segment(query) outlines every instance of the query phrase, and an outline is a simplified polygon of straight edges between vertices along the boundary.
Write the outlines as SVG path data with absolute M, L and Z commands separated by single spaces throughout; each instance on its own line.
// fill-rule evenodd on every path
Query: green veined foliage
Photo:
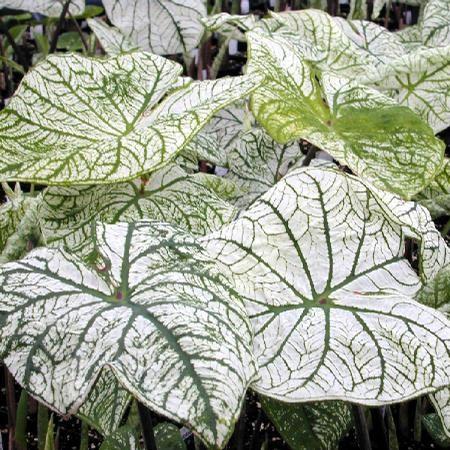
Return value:
M 450 215 L 450 160 L 446 158 L 442 169 L 433 181 L 422 191 L 414 198 L 429 210 L 432 216 L 436 218 L 441 216 Z
M 3 7 L 22 10 L 50 16 L 60 16 L 64 3 L 58 0 L 2 0 L 1 5 Z M 84 0 L 71 0 L 69 7 L 69 11 L 74 15 L 78 15 L 83 13 L 85 6 Z
M 115 55 L 132 51 L 137 50 L 138 46 L 120 32 L 117 28 L 107 25 L 103 20 L 96 18 L 91 18 L 86 21 L 96 36 L 105 52 L 109 55 Z
M 339 442 L 348 431 L 352 424 L 352 417 L 351 410 L 348 404 L 341 402 L 315 402 L 304 404 L 287 403 L 278 401 L 268 397 L 260 396 L 260 400 L 264 410 L 276 427 L 283 438 L 293 450 L 334 450 L 337 446 Z
M 104 436 L 111 436 L 117 431 L 127 408 L 131 400 L 131 396 L 128 391 L 122 388 L 111 370 L 104 368 L 101 373 L 93 388 L 90 392 L 88 397 L 78 411 L 77 415 L 85 422 L 92 426 Z
M 140 222 L 133 224 L 97 225 L 97 259 L 87 266 L 82 260 L 63 251 L 43 248 L 34 250 L 21 260 L 0 266 L 0 356 L 17 381 L 36 398 L 63 414 L 76 413 L 84 402 L 101 370 L 107 366 L 125 389 L 141 402 L 158 413 L 178 422 L 185 423 L 202 438 L 207 445 L 222 448 L 230 436 L 239 414 L 246 389 L 257 373 L 251 349 L 252 332 L 242 302 L 230 288 L 230 280 L 221 274 L 222 268 L 211 259 L 198 241 L 180 230 L 167 224 L 152 222 Z
M 434 276 L 440 265 L 449 261 L 449 252 L 425 209 L 411 202 L 407 203 L 363 183 L 358 179 L 333 169 L 304 168 L 290 173 L 259 199 L 235 221 L 216 232 L 202 239 L 209 254 L 223 264 L 225 273 L 232 278 L 237 291 L 244 298 L 255 333 L 254 351 L 258 360 L 260 377 L 252 386 L 257 392 L 282 401 L 295 402 L 338 399 L 371 405 L 400 401 L 432 391 L 449 384 L 448 365 L 450 361 L 450 323 L 443 314 L 412 300 L 423 284 L 404 257 L 404 237 L 424 233 L 419 248 L 424 280 Z
M 134 222 L 142 219 L 161 220 L 178 226 L 195 235 L 203 235 L 218 228 L 234 219 L 238 210 L 219 196 L 220 188 L 214 185 L 212 177 L 217 184 L 230 185 L 227 181 L 212 175 L 196 174 L 188 174 L 176 165 L 170 165 L 152 174 L 148 180 L 144 179 L 139 181 L 98 186 L 82 186 L 50 187 L 45 191 L 40 211 L 42 233 L 49 247 L 65 247 L 81 256 L 88 256 L 93 249 L 92 232 L 92 222 L 99 221 L 107 223 Z
M 166 165 L 201 129 L 218 110 L 249 94 L 258 82 L 257 78 L 245 76 L 202 82 L 180 83 L 181 66 L 167 59 L 144 52 L 135 52 L 103 60 L 87 58 L 77 55 L 51 55 L 26 76 L 7 108 L 0 113 L 0 177 L 4 179 L 21 180 L 46 184 L 97 184 L 128 180 Z M 173 84 L 182 84 L 180 88 L 172 90 Z
M 247 207 L 257 198 L 278 182 L 287 172 L 290 166 L 302 159 L 303 155 L 298 143 L 278 144 L 262 129 L 254 128 L 240 135 L 232 144 L 228 152 L 228 163 L 229 171 L 225 177 L 239 185 L 240 191 L 234 200 L 235 205 L 242 209 Z
M 200 19 L 207 15 L 205 0 L 104 0 L 103 4 L 109 19 L 119 30 L 141 49 L 150 51 L 157 54 L 167 54 L 184 53 L 193 49 L 198 45 L 204 29 Z
M 450 0 L 428 0 L 425 6 L 421 26 L 421 36 L 424 44 L 430 47 L 446 46 L 450 45 Z
M 257 120 L 277 142 L 286 143 L 301 138 L 326 151 L 343 164 L 348 165 L 356 174 L 382 188 L 409 198 L 429 184 L 440 168 L 443 158 L 444 144 L 434 136 L 433 131 L 414 113 L 408 108 L 398 105 L 396 101 L 368 87 L 330 72 L 318 72 L 307 60 L 309 52 L 300 43 L 296 45 L 282 36 L 268 36 L 259 32 L 247 33 L 249 44 L 249 72 L 265 76 L 266 81 L 251 96 L 251 106 Z

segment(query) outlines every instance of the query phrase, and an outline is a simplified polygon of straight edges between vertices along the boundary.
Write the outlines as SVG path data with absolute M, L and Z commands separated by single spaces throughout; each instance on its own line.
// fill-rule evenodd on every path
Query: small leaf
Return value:
M 424 285 L 417 295 L 417 300 L 421 303 L 447 313 L 450 313 L 450 265 L 443 267 L 430 282 Z
M 103 20 L 96 18 L 87 19 L 88 24 L 98 39 L 105 52 L 109 55 L 115 55 L 132 51 L 137 50 L 137 45 L 132 42 L 116 28 L 108 25 Z
M 245 208 L 279 181 L 287 172 L 289 167 L 294 164 L 303 157 L 300 147 L 298 143 L 286 144 L 287 145 L 278 144 L 270 138 L 264 130 L 255 128 L 241 135 L 238 139 L 234 141 L 228 155 L 228 165 L 230 170 L 225 177 L 240 186 L 241 194 L 236 197 L 235 203 L 240 209 Z
M 17 381 L 35 397 L 62 414 L 75 414 L 86 400 L 97 377 L 107 365 L 121 385 L 146 406 L 174 421 L 184 423 L 201 437 L 207 445 L 222 448 L 229 438 L 239 414 L 246 389 L 257 373 L 250 346 L 252 339 L 251 328 L 241 301 L 230 287 L 230 280 L 221 274 L 222 268 L 211 259 L 197 240 L 170 225 L 156 222 L 140 222 L 133 224 L 97 225 L 97 259 L 89 265 L 61 250 L 36 249 L 23 259 L 0 267 L 0 356 Z
M 207 14 L 204 0 L 166 0 L 162 2 L 158 0 L 104 0 L 103 3 L 109 19 L 126 36 L 141 49 L 150 51 L 157 54 L 171 54 L 188 52 L 197 46 L 203 33 L 203 26 L 199 20 Z
M 172 92 L 172 83 L 178 82 L 182 67 L 172 61 L 144 52 L 136 52 L 103 60 L 87 58 L 75 54 L 53 55 L 27 74 L 7 108 L 0 113 L 0 178 L 21 180 L 45 184 L 98 184 L 129 180 L 162 167 L 192 139 L 218 110 L 249 94 L 259 80 L 253 76 L 226 78 L 214 81 L 193 82 Z
M 180 431 L 178 427 L 172 424 L 165 422 L 158 424 L 154 429 L 155 438 L 157 450 L 186 450 L 186 445 L 181 436 Z
M 356 174 L 382 188 L 409 198 L 429 184 L 440 168 L 443 158 L 444 144 L 434 136 L 433 131 L 412 111 L 374 90 L 329 72 L 318 73 L 305 59 L 302 45 L 294 45 L 282 36 L 269 37 L 261 33 L 249 32 L 248 36 L 249 46 L 249 72 L 266 76 L 266 82 L 252 94 L 252 109 L 258 122 L 264 126 L 273 139 L 280 143 L 286 143 L 301 138 L 326 151 L 343 164 L 348 165 Z
M 427 414 L 422 417 L 422 422 L 427 432 L 431 437 L 434 442 L 441 448 L 450 448 L 450 437 L 446 435 L 438 415 L 436 414 Z
M 334 450 L 337 446 L 339 442 L 349 430 L 352 424 L 352 417 L 351 410 L 347 404 L 342 402 L 317 402 L 301 404 L 286 403 L 275 400 L 268 397 L 260 396 L 260 401 L 265 412 L 276 427 L 278 431 L 287 444 L 294 450 Z
M 259 393 L 285 402 L 331 400 L 339 399 L 369 405 L 392 403 L 420 395 L 450 384 L 450 350 L 449 337 L 450 323 L 444 315 L 412 300 L 423 284 L 404 257 L 404 235 L 420 237 L 419 254 L 424 280 L 435 275 L 435 271 L 450 258 L 449 251 L 424 208 L 379 190 L 335 169 L 304 168 L 289 173 L 236 220 L 202 240 L 209 254 L 224 265 L 223 272 L 232 278 L 236 290 L 244 299 L 255 332 L 254 351 L 258 359 L 260 378 L 251 386 Z
M 99 450 L 140 450 L 139 442 L 136 431 L 131 427 L 126 425 L 121 427 L 114 433 L 106 438 L 102 443 Z

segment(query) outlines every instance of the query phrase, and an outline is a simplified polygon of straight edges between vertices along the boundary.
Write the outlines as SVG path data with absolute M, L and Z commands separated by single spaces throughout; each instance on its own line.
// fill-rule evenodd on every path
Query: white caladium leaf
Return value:
M 399 103 L 410 108 L 423 118 L 436 133 L 446 129 L 450 123 L 450 93 L 448 80 L 450 76 L 450 45 L 445 47 L 429 48 L 423 47 L 412 52 L 392 60 L 379 69 L 378 73 L 367 73 L 367 79 Z
M 342 18 L 336 17 L 333 19 L 342 29 L 346 36 L 362 50 L 368 53 L 373 59 L 373 64 L 377 67 L 381 66 L 395 58 L 403 56 L 407 51 L 405 46 L 402 42 L 398 35 L 375 23 L 363 20 L 356 20 L 348 21 Z M 367 76 L 367 72 L 363 75 Z
M 193 234 L 203 235 L 218 228 L 234 219 L 238 210 L 218 196 L 201 174 L 189 175 L 177 166 L 171 165 L 152 174 L 148 180 L 99 186 L 79 186 L 53 187 L 46 190 L 40 211 L 42 231 L 49 247 L 66 247 L 79 254 L 86 255 L 92 251 L 92 221 L 99 221 L 107 223 L 132 222 L 143 219 L 160 220 L 177 225 Z
M 215 15 L 202 18 L 201 20 L 206 29 L 210 31 L 219 33 L 227 37 L 240 40 L 245 42 L 245 32 L 251 30 L 255 25 L 257 21 L 256 17 L 252 14 L 244 15 L 231 15 L 227 13 L 220 13 Z
M 255 331 L 254 351 L 258 360 L 260 377 L 252 386 L 257 392 L 282 401 L 297 402 L 336 399 L 371 405 L 396 402 L 433 391 L 450 383 L 450 323 L 443 314 L 412 300 L 421 286 L 420 279 L 403 256 L 405 232 L 408 221 L 413 221 L 414 209 L 427 211 L 412 202 L 406 203 L 397 198 L 405 213 L 401 221 L 393 222 L 390 206 L 380 203 L 379 190 L 374 194 L 357 178 L 333 169 L 304 168 L 290 173 L 259 199 L 235 221 L 202 240 L 208 253 L 224 265 L 224 273 L 232 277 L 237 290 L 244 299 Z M 429 260 L 425 266 L 432 262 L 432 255 L 420 251 L 420 258 Z
M 96 36 L 105 52 L 109 55 L 115 55 L 128 52 L 133 51 L 138 49 L 137 45 L 124 35 L 117 28 L 107 25 L 103 20 L 96 18 L 88 18 L 87 23 Z
M 230 287 L 230 280 L 221 274 L 222 267 L 210 258 L 199 242 L 179 229 L 162 223 L 144 221 L 133 224 L 97 225 L 98 258 L 93 265 L 86 265 L 78 258 L 60 250 L 37 249 L 18 262 L 6 264 L 0 267 L 0 356 L 17 381 L 35 397 L 60 413 L 76 413 L 84 402 L 101 370 L 107 366 L 126 390 L 148 407 L 172 420 L 186 424 L 210 446 L 220 448 L 224 446 L 238 417 L 246 389 L 255 376 L 256 368 L 250 347 L 252 339 L 250 325 L 240 299 Z
M 450 387 L 446 387 L 429 396 L 429 397 L 438 415 L 442 425 L 443 432 L 450 438 Z
M 188 52 L 197 46 L 203 33 L 204 29 L 200 19 L 207 15 L 206 7 L 204 0 L 104 0 L 103 4 L 109 19 L 121 32 L 142 49 L 158 54 L 171 54 Z
M 1 7 L 4 7 L 38 13 L 49 16 L 60 16 L 65 2 L 58 0 L 1 0 Z M 85 0 L 71 0 L 69 7 L 69 11 L 74 15 L 78 15 L 83 13 L 85 6 Z
M 421 36 L 424 44 L 430 47 L 449 46 L 450 44 L 450 0 L 428 0 L 425 6 L 421 27 Z
M 284 35 L 286 39 L 294 43 L 298 41 L 312 45 L 317 54 L 312 58 L 317 66 L 323 69 L 328 69 L 341 74 L 354 77 L 375 69 L 373 65 L 373 58 L 356 44 L 344 33 L 340 24 L 331 16 L 324 11 L 314 10 L 297 11 L 278 13 L 271 13 L 271 17 L 277 21 L 273 24 L 277 34 Z M 311 58 L 311 54 L 304 54 L 303 58 Z M 283 28 L 278 29 L 278 24 L 282 24 Z
M 240 135 L 239 139 L 235 140 L 228 154 L 228 163 L 229 171 L 225 177 L 236 183 L 240 188 L 241 193 L 235 199 L 235 205 L 242 209 L 247 207 L 257 198 L 264 193 L 280 180 L 287 172 L 290 166 L 294 164 L 303 157 L 299 144 L 296 142 L 288 144 L 278 144 L 262 129 L 255 128 Z
M 268 397 L 260 396 L 262 407 L 285 441 L 292 449 L 299 450 L 310 450 L 314 449 L 329 450 L 334 450 L 338 447 L 339 442 L 349 430 L 353 422 L 351 410 L 348 404 L 341 402 L 315 402 L 304 404 L 287 403 L 278 401 Z
M 215 165 L 224 166 L 226 163 L 226 152 L 220 145 L 217 139 L 209 134 L 202 132 L 197 135 L 181 152 L 176 159 L 177 163 L 188 169 L 198 170 L 200 161 L 207 161 Z
M 204 129 L 206 134 L 217 140 L 220 148 L 226 151 L 243 130 L 248 122 L 252 122 L 249 117 L 250 113 L 245 110 L 245 106 L 243 102 L 239 102 L 226 108 L 222 109 L 216 113 Z
M 108 369 L 104 369 L 96 382 L 87 399 L 79 409 L 77 415 L 84 421 L 97 430 L 104 436 L 109 436 L 114 434 L 118 429 L 131 399 L 129 392 L 122 388 L 114 374 Z
M 421 35 L 421 27 L 418 25 L 412 25 L 404 28 L 394 33 L 399 39 L 408 51 L 412 51 L 422 46 L 423 45 Z
M 172 91 L 172 84 L 179 81 L 178 77 L 182 70 L 180 65 L 161 57 L 143 52 L 135 52 L 103 60 L 87 58 L 77 55 L 52 55 L 35 69 L 27 74 L 7 108 L 0 113 L 0 177 L 6 179 L 23 180 L 45 184 L 96 184 L 127 180 L 162 167 L 193 138 L 217 111 L 249 93 L 256 85 L 257 80 L 247 76 L 221 79 L 216 81 L 194 82 Z
M 446 158 L 444 162 L 443 168 L 432 182 L 422 191 L 416 196 L 416 200 L 418 201 L 430 211 L 430 213 L 434 218 L 446 215 L 450 215 L 450 159 Z
M 370 181 L 379 187 L 409 198 L 429 184 L 439 170 L 443 160 L 444 145 L 421 119 L 407 107 L 399 106 L 396 101 L 375 90 L 329 72 L 317 73 L 303 57 L 302 47 L 293 43 L 281 36 L 267 36 L 261 33 L 248 32 L 249 50 L 249 72 L 264 75 L 267 80 L 252 95 L 251 106 L 257 120 L 277 142 L 286 143 L 301 138 L 326 151 L 343 164 L 347 165 L 360 176 Z

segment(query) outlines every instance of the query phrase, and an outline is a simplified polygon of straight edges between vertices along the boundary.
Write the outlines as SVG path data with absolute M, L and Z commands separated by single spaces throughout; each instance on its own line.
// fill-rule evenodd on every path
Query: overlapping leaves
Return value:
M 229 280 L 220 273 L 221 269 L 205 252 L 196 240 L 168 224 L 142 222 L 134 224 L 99 225 L 97 229 L 98 257 L 94 266 L 85 265 L 79 258 L 59 250 L 37 249 L 20 261 L 1 266 L 0 355 L 18 382 L 37 398 L 62 413 L 76 413 L 103 367 L 108 366 L 121 385 L 147 406 L 172 419 L 189 425 L 209 445 L 220 448 L 226 441 L 238 416 L 246 388 L 255 375 L 255 366 L 250 348 L 251 332 L 242 304 L 230 288 Z
M 23 180 L 48 184 L 96 184 L 127 180 L 162 167 L 195 136 L 215 112 L 249 93 L 256 85 L 257 79 L 245 76 L 204 82 L 193 82 L 171 92 L 171 86 L 178 82 L 182 67 L 172 61 L 144 52 L 137 52 L 103 60 L 91 59 L 76 55 L 51 56 L 27 75 L 9 105 L 1 114 L 0 137 L 0 177 L 6 179 Z

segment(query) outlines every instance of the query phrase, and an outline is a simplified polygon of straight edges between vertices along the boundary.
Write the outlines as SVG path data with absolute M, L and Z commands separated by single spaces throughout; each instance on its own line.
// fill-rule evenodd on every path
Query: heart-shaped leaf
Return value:
M 421 190 L 431 181 L 440 168 L 443 158 L 444 145 L 421 119 L 407 107 L 400 106 L 393 100 L 368 87 L 360 85 L 353 81 L 328 72 L 318 73 L 303 57 L 304 53 L 301 45 L 295 45 L 289 40 L 281 36 L 267 36 L 261 33 L 251 32 L 247 34 L 249 43 L 249 72 L 265 75 L 266 81 L 252 94 L 252 109 L 258 122 L 262 124 L 273 138 L 280 143 L 286 143 L 301 138 L 326 151 L 343 164 L 347 165 L 360 176 L 372 182 L 378 187 L 397 193 L 407 198 Z
M 424 9 L 421 30 L 421 36 L 424 44 L 430 47 L 446 46 L 450 45 L 450 1 L 446 0 L 428 0 Z
M 268 397 L 260 396 L 260 401 L 265 412 L 269 417 L 283 438 L 293 450 L 334 450 L 352 425 L 352 417 L 351 410 L 347 404 L 342 402 L 314 402 L 306 404 L 296 404 L 281 402 Z
M 305 168 L 291 172 L 231 224 L 202 239 L 209 254 L 221 262 L 246 304 L 255 332 L 254 351 L 260 367 L 260 377 L 252 387 L 262 394 L 287 402 L 338 399 L 372 405 L 396 402 L 438 389 L 450 383 L 450 323 L 442 313 L 413 301 L 414 296 L 421 287 L 420 279 L 403 256 L 405 234 L 423 230 L 426 224 L 413 222 L 417 216 L 428 218 L 429 236 L 423 237 L 419 250 L 423 273 L 431 276 L 438 263 L 428 244 L 439 235 L 425 209 L 413 203 L 406 203 L 396 197 L 367 186 L 357 178 L 332 169 Z M 441 239 L 433 245 L 443 245 L 444 258 L 448 260 L 448 249 Z M 394 221 L 396 211 L 404 215 Z
M 188 52 L 197 46 L 203 33 L 204 29 L 200 19 L 208 14 L 203 0 L 104 0 L 103 4 L 109 19 L 126 36 L 141 49 L 150 51 L 157 54 L 171 54 Z
M 201 174 L 189 175 L 178 167 L 172 164 L 152 174 L 149 180 L 98 186 L 83 186 L 51 187 L 46 190 L 40 212 L 42 232 L 49 246 L 56 247 L 64 246 L 81 255 L 87 255 L 92 251 L 93 243 L 91 238 L 93 222 L 100 221 L 108 223 L 131 222 L 143 219 L 160 220 L 176 225 L 194 234 L 203 235 L 218 228 L 234 219 L 237 214 L 237 209 L 219 197 L 208 184 L 208 177 Z
M 140 222 L 135 224 L 98 225 L 97 232 L 98 257 L 94 266 L 85 265 L 80 259 L 62 251 L 43 248 L 37 249 L 18 262 L 6 264 L 0 267 L 0 356 L 17 381 L 35 397 L 61 413 L 76 413 L 84 402 L 102 369 L 107 366 L 126 390 L 151 409 L 171 419 L 189 425 L 209 446 L 221 448 L 227 440 L 238 417 L 246 389 L 257 373 L 250 347 L 252 338 L 250 326 L 241 301 L 230 287 L 230 281 L 221 274 L 222 267 L 216 264 L 202 248 L 202 244 L 178 229 L 166 224 L 151 222 Z
M 217 111 L 249 93 L 256 85 L 257 79 L 246 77 L 224 78 L 216 81 L 192 82 L 172 92 L 172 85 L 180 81 L 181 66 L 164 58 L 144 52 L 136 52 L 103 60 L 86 58 L 75 54 L 51 56 L 27 75 L 9 105 L 0 115 L 0 177 L 6 179 L 23 180 L 45 184 L 96 184 L 127 180 L 162 167 L 193 138 Z

